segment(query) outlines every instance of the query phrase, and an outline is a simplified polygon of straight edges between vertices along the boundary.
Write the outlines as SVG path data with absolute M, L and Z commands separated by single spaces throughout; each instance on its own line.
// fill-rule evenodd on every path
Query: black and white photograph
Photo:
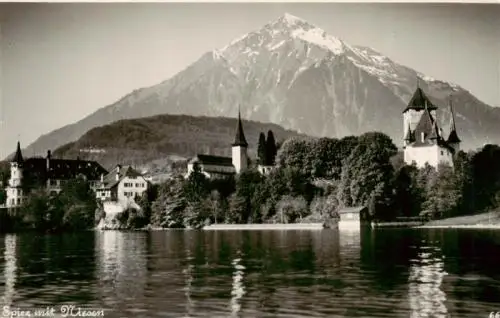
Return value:
M 325 317 L 500 318 L 500 2 L 260 2 L 0 2 L 0 317 Z

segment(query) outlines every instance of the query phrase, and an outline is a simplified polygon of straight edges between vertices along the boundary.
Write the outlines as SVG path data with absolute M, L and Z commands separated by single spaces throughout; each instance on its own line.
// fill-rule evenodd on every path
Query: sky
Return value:
M 500 5 L 488 4 L 404 4 L 276 3 L 108 3 L 26 4 L 0 4 L 0 158 L 14 151 L 17 139 L 25 147 L 41 135 L 79 120 L 100 108 L 115 102 L 135 89 L 154 85 L 171 77 L 195 61 L 205 52 L 223 47 L 235 38 L 259 28 L 287 12 L 304 19 L 351 44 L 370 46 L 398 62 L 432 77 L 456 83 L 472 92 L 477 98 L 493 106 L 500 106 Z

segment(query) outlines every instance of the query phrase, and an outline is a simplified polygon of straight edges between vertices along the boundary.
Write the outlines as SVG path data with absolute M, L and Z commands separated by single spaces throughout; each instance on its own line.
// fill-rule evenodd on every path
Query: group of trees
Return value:
M 161 184 L 152 186 L 137 202 L 141 207 L 141 211 L 125 211 L 119 219 L 129 228 L 143 227 L 149 224 L 154 227 L 175 228 L 198 228 L 208 223 L 260 223 L 275 222 L 279 223 L 325 221 L 337 217 L 336 212 L 340 207 L 367 206 L 371 218 L 379 220 L 392 220 L 398 217 L 426 216 L 432 219 L 471 214 L 500 207 L 500 146 L 488 145 L 476 152 L 460 152 L 454 155 L 454 168 L 444 165 L 435 169 L 429 165 L 419 170 L 415 165 L 406 165 L 396 147 L 387 135 L 376 132 L 367 133 L 357 137 L 351 136 L 340 139 L 328 138 L 313 139 L 293 138 L 287 140 L 277 147 L 271 131 L 266 139 L 262 133 L 259 142 L 258 163 L 275 166 L 268 175 L 261 175 L 253 164 L 245 171 L 238 175 L 219 179 L 207 179 L 197 165 L 187 180 L 179 175 Z M 46 230 L 91 228 L 101 217 L 95 197 L 86 180 L 78 179 L 66 183 L 59 195 L 51 196 L 41 190 L 33 191 L 22 209 L 23 213 L 14 218 L 14 224 L 30 228 Z
M 278 148 L 273 133 L 270 129 L 267 134 L 267 140 L 265 135 L 262 131 L 259 136 L 258 145 L 257 149 L 258 163 L 262 165 L 271 166 L 275 164 L 275 160 L 277 153 Z
M 44 231 L 79 230 L 88 229 L 94 227 L 95 223 L 95 216 L 98 206 L 95 194 L 90 187 L 88 182 L 82 178 L 78 178 L 64 183 L 59 194 L 49 194 L 45 189 L 41 188 L 33 189 L 29 194 L 26 201 L 18 208 L 9 214 L 7 230 L 30 229 Z
M 461 151 L 456 154 L 454 160 L 454 169 L 447 165 L 440 165 L 437 170 L 427 165 L 422 169 L 418 169 L 414 166 L 399 164 L 394 172 L 394 206 L 399 215 L 406 216 L 412 216 L 423 215 L 434 219 L 449 217 L 468 215 L 480 212 L 496 209 L 500 206 L 500 147 L 496 145 L 487 145 L 478 151 L 465 153 Z
M 383 211 L 390 203 L 385 196 L 391 191 L 390 185 L 392 168 L 390 159 L 397 151 L 388 136 L 378 133 L 370 133 L 359 137 L 310 139 L 293 138 L 285 141 L 277 150 L 272 131 L 265 140 L 263 133 L 259 141 L 259 163 L 269 164 L 274 162 L 275 168 L 267 175 L 263 175 L 253 166 L 236 176 L 223 179 L 208 180 L 197 166 L 187 179 L 176 177 L 159 186 L 150 205 L 146 200 L 141 200 L 143 206 L 150 211 L 152 225 L 162 227 L 200 227 L 207 223 L 245 223 L 326 221 L 336 216 L 336 209 L 341 206 L 370 204 L 374 215 L 378 210 Z
M 382 133 L 372 132 L 357 137 L 308 139 L 294 138 L 286 140 L 276 152 L 275 167 L 269 175 L 262 175 L 252 166 L 238 176 L 214 180 L 208 180 L 197 167 L 187 180 L 179 176 L 159 186 L 148 207 L 152 226 L 167 227 L 200 227 L 207 223 L 248 223 L 318 221 L 335 217 L 339 207 L 367 206 L 371 218 L 381 220 L 393 220 L 398 217 L 426 217 L 434 219 L 475 213 L 500 206 L 500 146 L 489 145 L 477 152 L 460 152 L 455 155 L 454 169 L 444 164 L 436 169 L 430 166 L 419 169 L 414 165 L 405 165 L 402 156 L 389 137 Z M 263 151 L 259 151 L 259 161 L 268 157 Z M 259 141 L 259 149 L 265 149 L 262 135 Z

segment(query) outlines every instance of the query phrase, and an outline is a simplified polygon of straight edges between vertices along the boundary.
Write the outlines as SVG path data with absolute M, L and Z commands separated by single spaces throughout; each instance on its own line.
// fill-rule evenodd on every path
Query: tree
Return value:
M 139 226 L 144 226 L 151 222 L 151 212 L 152 204 L 156 199 L 158 195 L 158 186 L 154 184 L 148 184 L 148 188 L 147 189 L 140 197 L 137 201 L 137 203 L 140 207 L 142 211 L 143 216 L 139 223 L 143 224 Z
M 236 181 L 236 192 L 237 196 L 244 199 L 245 203 L 245 207 L 241 216 L 243 222 L 247 222 L 252 215 L 254 220 L 256 214 L 259 214 L 260 210 L 260 205 L 266 200 L 260 196 L 259 188 L 261 188 L 264 184 L 264 178 L 258 171 L 249 169 L 242 172 L 238 177 Z
M 393 182 L 394 196 L 394 205 L 393 209 L 399 216 L 410 217 L 418 216 L 421 210 L 422 203 L 425 199 L 425 192 L 418 186 L 418 175 L 419 171 L 416 165 L 402 165 L 395 173 Z
M 298 138 L 288 138 L 283 144 L 280 149 L 277 153 L 276 158 L 276 164 L 280 167 L 291 167 L 296 168 L 307 173 L 308 167 L 313 166 L 307 161 L 310 159 L 309 155 L 312 149 L 312 145 L 310 141 L 304 139 Z
M 166 228 L 184 228 L 184 212 L 187 206 L 187 201 L 184 194 L 184 181 L 181 176 L 167 181 L 158 188 L 158 196 L 151 206 L 151 224 L 155 226 Z
M 245 198 L 241 196 L 234 192 L 228 199 L 228 213 L 226 217 L 226 223 L 243 223 L 244 221 L 243 217 L 247 210 L 247 203 Z
M 261 132 L 259 136 L 258 147 L 257 149 L 258 161 L 259 164 L 266 165 L 268 161 L 267 155 L 267 151 L 266 138 L 263 132 Z
M 389 217 L 387 214 L 390 209 L 392 195 L 391 182 L 393 178 L 393 168 L 390 162 L 390 158 L 396 154 L 397 149 L 388 136 L 381 133 L 368 133 L 363 135 L 359 138 L 357 146 L 343 162 L 341 181 L 339 185 L 338 196 L 339 202 L 344 206 L 368 206 L 371 216 L 381 219 Z
M 321 221 L 319 222 L 324 222 L 328 221 L 336 216 L 336 212 L 338 205 L 337 197 L 333 194 L 326 196 L 318 196 L 313 199 L 310 205 L 310 212 L 309 219 L 316 222 Z
M 49 217 L 47 216 L 48 204 L 48 197 L 47 193 L 43 190 L 36 190 L 31 192 L 29 197 L 24 201 L 22 211 L 23 209 L 23 217 L 22 222 L 28 227 L 33 229 L 42 230 L 46 230 L 46 221 Z
M 222 211 L 222 205 L 220 193 L 216 190 L 212 190 L 209 197 L 205 200 L 207 208 L 211 211 L 211 217 L 214 223 L 218 223 L 218 221 L 221 217 Z
M 269 130 L 267 134 L 267 138 L 265 142 L 266 146 L 266 158 L 267 160 L 266 165 L 274 165 L 275 163 L 277 152 L 277 148 L 275 139 L 272 130 Z
M 494 145 L 486 145 L 478 152 L 472 156 L 471 160 L 473 179 L 473 184 L 475 195 L 476 208 L 480 210 L 495 208 L 495 202 L 494 198 L 496 194 L 500 189 L 500 146 Z
M 298 218 L 300 220 L 308 214 L 307 203 L 304 197 L 300 196 L 294 197 L 287 195 L 282 197 L 280 201 L 278 201 L 276 209 L 277 212 L 276 217 L 280 223 L 295 223 Z
M 201 171 L 200 165 L 195 164 L 192 171 L 184 184 L 184 194 L 188 202 L 194 202 L 199 201 L 204 199 L 208 196 L 209 190 L 209 183 L 205 175 Z
M 74 178 L 76 179 L 69 180 L 64 183 L 58 196 L 62 209 L 64 209 L 63 226 L 72 229 L 83 229 L 92 228 L 94 225 L 95 215 L 95 211 L 97 207 L 97 201 L 94 193 L 90 187 L 89 183 L 84 178 Z

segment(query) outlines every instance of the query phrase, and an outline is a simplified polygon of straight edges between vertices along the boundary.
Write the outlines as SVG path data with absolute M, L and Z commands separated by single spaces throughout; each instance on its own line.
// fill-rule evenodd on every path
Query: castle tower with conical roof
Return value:
M 238 108 L 238 120 L 235 137 L 234 141 L 232 145 L 232 162 L 235 169 L 236 175 L 243 171 L 247 169 L 248 165 L 248 156 L 247 152 L 248 144 L 245 137 L 242 124 L 240 111 Z
M 454 123 L 454 117 L 452 112 L 451 133 L 446 141 L 439 126 L 436 116 L 436 112 L 437 108 L 425 94 L 418 84 L 416 90 L 407 107 L 403 112 L 404 136 L 403 140 L 404 150 L 404 159 L 405 163 L 410 165 L 415 163 L 418 168 L 422 168 L 427 164 L 436 168 L 441 164 L 446 164 L 453 167 L 453 156 L 458 150 L 458 145 L 460 141 L 456 133 L 456 129 Z
M 24 195 L 22 187 L 23 167 L 24 160 L 22 155 L 20 146 L 20 142 L 18 140 L 16 152 L 10 164 L 10 177 L 8 186 L 6 188 L 6 197 L 7 195 L 6 203 L 6 207 L 9 208 L 18 207 L 23 203 Z

